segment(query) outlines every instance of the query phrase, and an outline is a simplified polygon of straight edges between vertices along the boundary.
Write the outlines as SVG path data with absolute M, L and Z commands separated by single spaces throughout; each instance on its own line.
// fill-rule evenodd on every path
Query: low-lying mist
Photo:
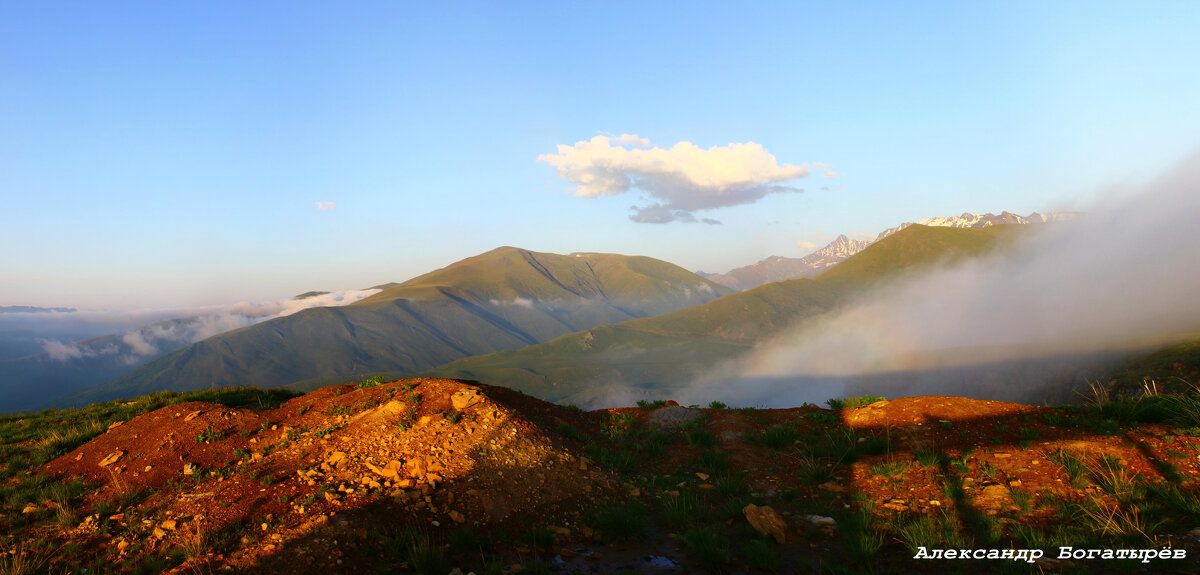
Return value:
M 689 386 L 680 401 L 702 402 L 717 399 L 736 405 L 788 406 L 846 395 L 876 394 L 888 397 L 935 394 L 1024 401 L 1060 400 L 1065 382 L 1104 377 L 1112 367 L 1138 352 L 1185 338 L 1200 331 L 1200 155 L 1140 189 L 1110 194 L 1073 221 L 1038 226 L 1010 248 L 1003 248 L 989 256 L 909 278 L 863 295 L 847 307 L 780 336 Z

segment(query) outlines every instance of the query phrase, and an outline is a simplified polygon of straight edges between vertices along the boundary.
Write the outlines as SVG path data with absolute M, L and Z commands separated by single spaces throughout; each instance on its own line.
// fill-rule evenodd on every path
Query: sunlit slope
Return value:
M 160 390 L 188 390 L 224 385 L 282 386 L 299 380 L 389 371 L 419 371 L 467 356 L 536 344 L 573 331 L 679 309 L 707 302 L 732 291 L 666 262 L 643 257 L 602 254 L 556 255 L 505 247 L 467 259 L 399 285 L 351 305 L 337 308 L 316 308 L 209 338 L 155 361 L 127 375 L 72 397 L 69 403 L 81 403 Z
M 725 359 L 733 358 L 783 329 L 828 312 L 858 293 L 932 266 L 986 253 L 999 245 L 1009 244 L 1023 229 L 1019 226 L 961 229 L 914 225 L 873 245 L 814 279 L 800 279 L 768 284 L 676 312 L 571 333 L 542 344 L 458 360 L 427 372 L 441 376 L 474 379 L 521 390 L 549 400 L 561 400 L 585 393 L 591 386 L 622 386 L 638 388 L 665 389 L 681 384 Z

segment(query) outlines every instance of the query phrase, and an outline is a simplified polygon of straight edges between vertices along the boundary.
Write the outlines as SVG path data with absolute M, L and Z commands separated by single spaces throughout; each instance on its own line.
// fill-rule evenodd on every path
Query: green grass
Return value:
M 667 401 L 663 400 L 655 400 L 651 401 L 647 400 L 637 400 L 637 406 L 641 409 L 646 410 L 650 410 L 666 406 Z
M 711 570 L 721 570 L 732 558 L 727 546 L 726 540 L 711 526 L 695 526 L 687 530 L 680 538 L 690 558 L 694 558 L 699 564 Z
M 637 499 L 623 502 L 611 501 L 601 502 L 590 510 L 587 514 L 588 525 L 597 530 L 606 541 L 624 541 L 639 540 L 644 538 L 648 524 L 648 509 Z
M 843 409 L 864 407 L 870 404 L 887 400 L 881 396 L 867 395 L 856 397 L 842 399 L 834 398 L 830 399 L 826 402 L 829 407 L 835 411 L 839 411 Z
M 800 432 L 794 424 L 778 424 L 767 428 L 755 435 L 748 435 L 744 438 L 749 443 L 766 447 L 777 450 L 791 447 L 801 436 Z
M 674 528 L 678 528 L 694 524 L 706 518 L 709 512 L 707 503 L 698 495 L 694 493 L 683 493 L 679 495 L 665 497 L 661 503 L 663 520 L 668 525 Z

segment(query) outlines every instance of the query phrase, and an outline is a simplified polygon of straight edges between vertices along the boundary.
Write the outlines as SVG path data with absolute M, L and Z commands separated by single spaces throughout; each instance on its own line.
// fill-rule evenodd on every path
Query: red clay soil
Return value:
M 155 553 L 190 542 L 203 532 L 210 540 L 224 531 L 252 533 L 231 556 L 199 555 L 178 570 L 228 566 L 240 570 L 257 565 L 304 565 L 318 571 L 321 566 L 351 567 L 339 558 L 349 551 L 335 541 L 338 531 L 361 537 L 380 524 L 361 515 L 386 514 L 388 526 L 410 521 L 429 526 L 494 525 L 514 516 L 551 515 L 565 504 L 611 485 L 611 476 L 583 461 L 577 446 L 532 422 L 538 417 L 547 425 L 587 425 L 584 415 L 505 389 L 441 379 L 419 379 L 362 389 L 349 385 L 324 388 L 290 401 L 275 410 L 258 412 L 199 402 L 180 404 L 139 416 L 46 465 L 44 471 L 59 477 L 77 476 L 104 485 L 89 498 L 93 503 L 147 495 L 135 507 L 146 512 L 112 514 L 125 523 L 137 514 L 136 535 L 98 543 L 132 553 Z M 452 405 L 452 395 L 461 391 L 472 405 L 459 410 Z
M 581 413 L 501 388 L 454 380 L 420 379 L 361 389 L 348 385 L 320 389 L 266 412 L 202 403 L 180 404 L 139 416 L 44 466 L 55 477 L 81 477 L 99 486 L 84 507 L 109 501 L 108 515 L 126 528 L 97 530 L 92 515 L 73 532 L 72 540 L 102 558 L 161 556 L 171 549 L 198 550 L 176 572 L 232 570 L 263 573 L 370 572 L 380 553 L 381 532 L 408 523 L 429 530 L 510 527 L 521 534 L 541 525 L 556 533 L 556 549 L 589 547 L 597 552 L 569 560 L 562 568 L 604 572 L 624 565 L 615 558 L 665 555 L 681 564 L 690 563 L 681 546 L 663 532 L 653 547 L 601 543 L 581 520 L 583 510 L 612 495 L 641 498 L 654 510 L 665 497 L 692 490 L 713 495 L 720 487 L 700 467 L 702 449 L 676 437 L 660 457 L 639 459 L 637 473 L 620 478 L 583 457 L 583 446 L 559 431 L 581 431 L 596 439 L 613 414 L 631 414 L 646 425 L 654 410 L 630 408 Z M 702 410 L 717 450 L 728 455 L 730 471 L 783 516 L 788 544 L 777 549 L 787 565 L 838 565 L 844 552 L 832 526 L 816 526 L 806 517 L 861 507 L 883 520 L 975 511 L 1009 523 L 1040 523 L 1055 517 L 1055 500 L 1112 501 L 1112 496 L 1086 478 L 1070 477 L 1058 463 L 1067 454 L 1096 469 L 1109 457 L 1124 473 L 1153 483 L 1167 481 L 1190 495 L 1200 492 L 1200 439 L 1179 435 L 1164 425 L 1142 425 L 1110 435 L 1088 432 L 1075 415 L 1058 409 L 948 397 L 914 397 L 881 402 L 837 414 L 811 406 L 774 410 Z M 824 464 L 829 476 L 812 482 L 813 459 L 804 448 L 839 441 L 884 446 L 874 455 Z M 886 572 L 938 572 L 939 565 L 917 563 L 891 538 L 873 563 Z M 798 433 L 796 443 L 775 450 L 750 440 L 772 426 L 782 424 Z M 1195 558 L 1200 550 L 1186 531 L 1171 536 Z M 646 478 L 672 476 L 669 486 Z

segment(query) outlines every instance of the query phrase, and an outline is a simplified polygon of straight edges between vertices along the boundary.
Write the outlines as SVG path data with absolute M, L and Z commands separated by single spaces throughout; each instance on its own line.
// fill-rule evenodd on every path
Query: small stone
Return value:
M 816 515 L 808 515 L 804 518 L 816 527 L 836 527 L 836 522 L 832 517 L 828 517 Z
M 1008 483 L 1010 487 L 1018 487 L 1022 485 L 1022 484 L 1021 480 L 1017 479 L 1013 479 L 1015 480 L 1010 480 Z
M 152 532 L 154 537 L 159 540 L 163 539 L 166 535 L 166 531 L 159 527 L 155 527 Z
M 174 531 L 177 525 L 175 520 L 164 520 L 160 525 L 161 528 L 168 531 Z
M 466 519 L 459 511 L 451 510 L 447 515 L 456 523 L 465 523 Z
M 120 450 L 116 450 L 104 458 L 99 462 L 99 466 L 104 467 L 112 464 L 117 462 L 124 454 L 124 452 Z
M 35 503 L 29 503 L 23 508 L 22 513 L 23 514 L 35 513 L 40 509 Z
M 941 502 L 938 500 L 930 500 L 929 503 L 930 505 L 935 506 L 941 506 Z
M 201 415 L 203 412 L 202 410 L 198 410 L 190 413 L 184 418 L 185 422 L 190 421 Z
M 116 428 L 120 426 L 124 423 L 126 422 L 123 421 L 116 421 L 108 426 L 107 430 L 111 430 Z
M 196 465 L 192 463 L 186 463 L 183 468 L 183 475 L 192 475 L 196 473 L 197 469 Z
M 780 544 L 786 544 L 786 523 L 772 507 L 766 506 L 759 507 L 753 504 L 749 504 L 743 508 L 743 514 L 754 529 L 763 535 L 770 535 Z
M 698 473 L 695 473 L 696 477 L 700 479 L 702 481 L 707 481 L 710 477 L 708 474 L 700 472 L 696 472 Z
M 1008 453 L 996 453 L 995 452 L 994 457 L 998 459 L 1003 459 L 1010 458 L 1012 454 Z

